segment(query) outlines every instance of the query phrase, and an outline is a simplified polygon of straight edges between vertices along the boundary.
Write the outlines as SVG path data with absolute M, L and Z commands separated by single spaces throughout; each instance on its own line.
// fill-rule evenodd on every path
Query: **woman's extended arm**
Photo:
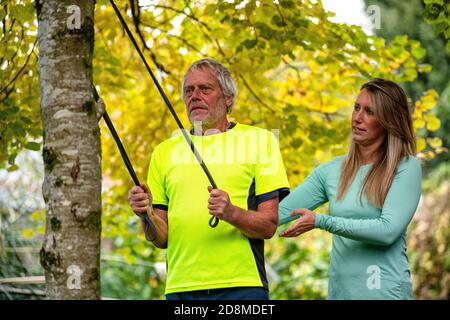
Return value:
M 343 237 L 376 245 L 390 245 L 400 237 L 410 222 L 415 212 L 420 199 L 421 189 L 421 167 L 419 162 L 415 159 L 410 159 L 405 165 L 399 168 L 387 195 L 379 218 L 373 219 L 359 219 L 339 217 L 316 214 L 315 227 L 322 229 Z
M 279 204 L 279 213 L 278 225 L 283 225 L 300 217 L 298 216 L 293 216 L 291 215 L 294 210 L 298 208 L 306 208 L 313 210 L 328 201 L 328 199 L 325 188 L 325 174 L 324 172 L 327 164 L 317 167 L 308 177 L 307 177 L 303 183 L 298 186 L 285 198 Z

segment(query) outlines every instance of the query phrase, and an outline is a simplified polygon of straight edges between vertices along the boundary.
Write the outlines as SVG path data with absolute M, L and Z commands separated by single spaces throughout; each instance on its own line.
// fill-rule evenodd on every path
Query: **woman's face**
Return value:
M 378 142 L 384 138 L 385 131 L 374 115 L 374 109 L 370 97 L 370 93 L 366 89 L 362 89 L 357 98 L 352 115 L 352 138 L 355 143 L 362 146 L 367 146 Z

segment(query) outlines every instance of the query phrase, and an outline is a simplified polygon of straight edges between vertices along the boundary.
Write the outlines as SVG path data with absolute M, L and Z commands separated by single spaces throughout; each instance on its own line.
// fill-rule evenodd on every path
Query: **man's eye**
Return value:
M 202 87 L 201 90 L 201 92 L 205 94 L 210 92 L 210 88 L 208 87 Z
M 190 87 L 189 89 L 185 89 L 185 95 L 189 95 L 192 94 L 192 90 Z

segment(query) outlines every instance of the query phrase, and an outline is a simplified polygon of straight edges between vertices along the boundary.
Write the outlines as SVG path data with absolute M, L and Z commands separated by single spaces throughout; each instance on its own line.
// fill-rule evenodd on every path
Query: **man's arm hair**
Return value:
M 228 222 L 230 223 L 242 231 L 247 237 L 255 239 L 269 239 L 276 233 L 278 218 L 278 205 L 279 201 L 277 196 L 259 204 L 256 211 L 243 209 L 235 206 L 234 209 L 235 211 L 231 218 Z
M 157 237 L 151 242 L 157 247 L 163 249 L 167 249 L 168 229 L 168 220 L 167 211 L 157 207 L 151 207 L 149 211 L 151 212 L 150 217 L 154 225 L 157 232 Z M 146 227 L 147 223 L 144 218 L 141 218 L 142 227 L 145 233 Z M 147 240 L 151 241 L 149 235 L 145 234 Z

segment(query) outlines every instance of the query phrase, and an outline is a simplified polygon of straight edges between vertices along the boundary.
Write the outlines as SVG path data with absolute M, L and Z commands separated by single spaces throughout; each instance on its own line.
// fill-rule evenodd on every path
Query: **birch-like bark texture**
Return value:
M 43 155 L 45 170 L 43 193 L 46 206 L 46 229 L 45 238 L 40 255 L 41 263 L 45 271 L 47 299 L 100 299 L 100 274 L 101 198 L 101 155 L 100 134 L 92 91 L 92 61 L 94 41 L 94 0 L 36 0 L 38 20 L 40 97 L 42 122 L 44 131 Z

